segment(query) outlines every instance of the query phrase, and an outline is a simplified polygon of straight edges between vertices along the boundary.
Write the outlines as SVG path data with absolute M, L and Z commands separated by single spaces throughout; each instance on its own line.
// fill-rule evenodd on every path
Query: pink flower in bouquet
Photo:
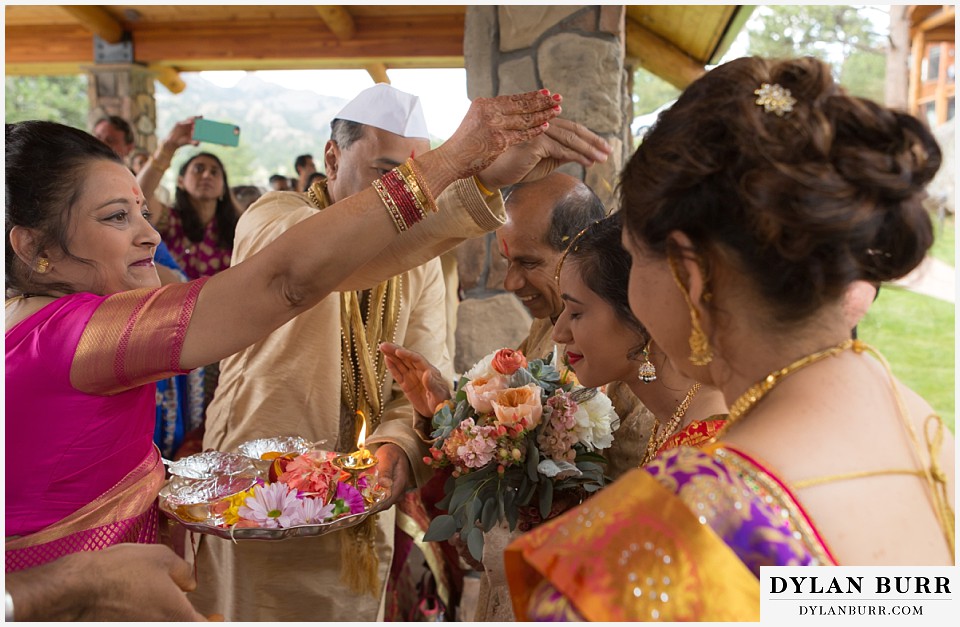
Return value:
M 498 392 L 492 402 L 494 411 L 500 424 L 509 427 L 516 425 L 528 430 L 535 428 L 539 424 L 543 409 L 541 402 L 541 389 L 535 382 L 522 387 L 506 389 Z
M 452 464 L 457 465 L 462 465 L 457 452 L 468 440 L 467 430 L 474 424 L 472 419 L 468 419 L 461 422 L 459 426 L 453 430 L 450 434 L 444 441 L 441 451 Z
M 479 433 L 474 437 L 470 439 L 462 446 L 458 448 L 457 454 L 464 466 L 471 468 L 482 468 L 492 460 L 497 447 L 496 440 L 490 437 L 484 432 L 490 429 L 489 428 L 475 428 Z
M 522 352 L 507 348 L 503 348 L 496 352 L 491 363 L 492 367 L 498 372 L 504 375 L 511 375 L 519 369 L 528 365 L 527 360 Z
M 310 493 L 325 502 L 328 498 L 332 484 L 340 474 L 340 470 L 327 460 L 318 460 L 309 454 L 303 454 L 293 459 L 287 464 L 284 472 L 278 477 L 278 481 L 301 492 Z
M 257 523 L 259 527 L 273 528 L 290 526 L 292 516 L 296 516 L 301 507 L 296 491 L 289 488 L 285 483 L 274 483 L 266 486 L 255 486 L 253 496 L 247 498 L 244 505 L 239 508 L 238 513 L 241 518 Z
M 499 392 L 507 389 L 507 382 L 506 377 L 495 375 L 488 377 L 478 377 L 467 383 L 464 388 L 468 402 L 474 409 L 481 413 L 489 413 L 493 411 L 492 401 Z

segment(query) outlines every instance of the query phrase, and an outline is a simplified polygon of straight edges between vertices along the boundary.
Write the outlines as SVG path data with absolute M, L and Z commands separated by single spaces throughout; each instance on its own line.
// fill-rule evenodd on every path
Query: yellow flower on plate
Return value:
M 231 526 L 239 522 L 239 516 L 238 511 L 241 506 L 244 505 L 247 497 L 253 496 L 255 488 L 251 487 L 250 489 L 227 497 L 217 502 L 211 509 L 213 514 L 222 516 L 225 525 Z

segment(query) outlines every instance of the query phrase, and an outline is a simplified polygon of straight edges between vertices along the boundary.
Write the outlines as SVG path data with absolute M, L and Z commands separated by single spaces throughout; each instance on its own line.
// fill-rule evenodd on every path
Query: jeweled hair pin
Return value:
M 758 96 L 755 102 L 756 104 L 764 107 L 765 112 L 770 113 L 774 113 L 779 117 L 793 110 L 793 106 L 797 101 L 791 95 L 790 90 L 784 88 L 778 84 L 762 83 L 760 88 L 754 91 L 754 94 Z

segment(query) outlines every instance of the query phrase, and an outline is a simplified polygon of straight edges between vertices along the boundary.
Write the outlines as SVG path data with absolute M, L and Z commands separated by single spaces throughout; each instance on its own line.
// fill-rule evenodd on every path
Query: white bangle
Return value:
M 12 597 L 9 591 L 5 591 L 5 622 L 14 622 L 14 605 Z

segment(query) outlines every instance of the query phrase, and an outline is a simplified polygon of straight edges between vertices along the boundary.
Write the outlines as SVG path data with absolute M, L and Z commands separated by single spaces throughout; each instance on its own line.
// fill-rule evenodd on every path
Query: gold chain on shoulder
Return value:
M 661 424 L 658 419 L 654 417 L 655 422 L 654 427 L 647 445 L 646 453 L 640 465 L 641 466 L 651 461 L 662 446 L 675 432 L 692 401 L 701 387 L 700 383 L 696 382 L 688 391 L 685 397 L 679 405 L 665 427 L 661 428 Z

